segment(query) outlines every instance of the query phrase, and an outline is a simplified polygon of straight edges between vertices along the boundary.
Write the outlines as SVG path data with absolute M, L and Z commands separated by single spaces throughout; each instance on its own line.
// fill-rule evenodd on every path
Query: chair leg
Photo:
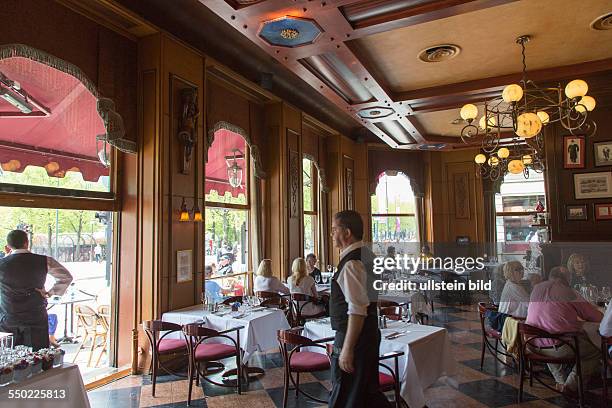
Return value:
M 529 368 L 529 373 L 530 387 L 533 387 L 533 364 L 530 360 L 528 364 Z
M 607 387 L 607 365 L 605 359 L 607 357 L 604 352 L 603 358 L 604 356 L 604 363 L 602 367 L 602 381 L 603 385 L 602 396 L 603 406 L 606 407 L 608 406 Z
M 525 368 L 523 358 L 522 356 L 519 356 L 519 370 L 520 376 L 519 383 L 519 387 L 518 402 L 520 403 L 522 402 L 523 392 L 523 388 L 525 372 Z
M 296 373 L 295 390 L 296 399 L 299 395 L 299 373 L 300 372 Z
M 481 372 L 483 370 L 484 358 L 485 355 L 486 341 L 483 335 L 482 346 L 481 355 L 480 368 Z
M 286 408 L 287 404 L 289 385 L 289 376 L 290 374 L 287 368 L 285 366 L 284 375 L 284 379 L 283 398 L 283 408 Z
M 155 397 L 156 384 L 157 368 L 157 364 L 158 364 L 156 355 L 155 351 L 153 351 L 152 356 L 152 370 L 151 374 L 152 384 L 152 396 Z
M 241 395 L 242 389 L 242 378 L 243 374 L 241 358 L 240 354 L 241 352 L 242 351 L 238 350 L 236 356 L 237 374 L 238 394 Z M 248 384 L 248 371 L 246 371 L 247 381 Z
M 190 355 L 189 359 L 188 368 L 189 385 L 188 383 L 188 396 L 187 405 L 190 406 L 191 402 L 192 389 L 193 385 L 193 372 L 194 368 L 193 365 L 194 365 Z
M 89 335 L 90 334 L 86 333 L 74 357 L 72 362 L 75 363 L 80 352 L 84 347 Z
M 98 337 L 98 334 L 94 334 L 93 338 L 92 339 L 91 347 L 89 352 L 89 356 L 88 360 L 87 367 L 90 367 L 91 365 L 91 360 L 93 356 L 94 349 L 96 345 L 96 341 Z
M 200 369 L 200 365 L 199 362 L 196 362 L 195 365 L 195 383 L 196 387 L 199 386 Z

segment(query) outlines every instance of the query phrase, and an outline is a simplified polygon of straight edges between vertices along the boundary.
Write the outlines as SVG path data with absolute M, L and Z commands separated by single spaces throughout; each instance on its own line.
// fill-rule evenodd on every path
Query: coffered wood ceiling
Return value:
M 458 108 L 468 101 L 477 103 L 500 93 L 503 86 L 521 79 L 520 49 L 515 43 L 516 36 L 528 34 L 534 38 L 527 45 L 527 59 L 530 79 L 537 81 L 559 81 L 575 77 L 612 72 L 612 30 L 597 31 L 590 28 L 590 23 L 598 17 L 612 12 L 612 4 L 607 0 L 374 0 L 367 1 L 344 0 L 197 0 L 258 47 L 308 84 L 322 96 L 392 147 L 407 149 L 423 148 L 429 144 L 443 143 L 449 148 L 460 145 L 457 136 L 461 127 L 450 123 L 458 116 Z M 266 23 L 286 16 L 309 20 L 322 31 L 314 40 L 297 47 L 292 39 L 291 46 L 279 46 L 259 34 Z M 462 49 L 454 59 L 435 63 L 425 63 L 416 58 L 421 50 L 440 44 L 454 44 Z M 280 26 L 291 28 L 290 21 Z

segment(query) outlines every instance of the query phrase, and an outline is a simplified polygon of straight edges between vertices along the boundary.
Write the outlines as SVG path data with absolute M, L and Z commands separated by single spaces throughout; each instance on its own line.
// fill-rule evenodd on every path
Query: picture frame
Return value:
M 604 204 L 595 204 L 595 219 L 598 220 L 612 220 L 612 203 L 608 203 Z
M 177 251 L 176 266 L 176 279 L 177 283 L 187 282 L 192 280 L 193 274 L 192 250 L 191 249 L 187 250 L 183 250 Z
M 596 172 L 592 173 L 574 173 L 574 179 L 575 199 L 581 199 L 606 198 L 612 198 L 612 172 Z
M 588 220 L 587 209 L 587 205 L 586 204 L 582 205 L 566 205 L 566 221 Z
M 593 144 L 594 159 L 594 163 L 596 167 L 607 166 L 612 166 L 612 140 L 608 141 L 597 142 Z
M 563 150 L 564 164 L 564 168 L 566 169 L 585 168 L 585 136 L 575 136 L 564 136 Z

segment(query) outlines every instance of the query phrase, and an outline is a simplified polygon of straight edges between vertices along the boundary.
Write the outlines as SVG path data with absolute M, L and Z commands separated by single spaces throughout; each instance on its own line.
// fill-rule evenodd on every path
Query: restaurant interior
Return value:
M 3 0 L 0 11 L 0 298 L 5 293 L 2 260 L 14 256 L 6 237 L 11 230 L 26 231 L 29 252 L 55 259 L 73 275 L 66 291 L 47 299 L 50 347 L 36 352 L 0 329 L 0 400 L 3 406 L 40 407 L 40 398 L 53 398 L 57 407 L 359 407 L 367 405 L 327 403 L 339 382 L 333 374 L 337 358 L 330 312 L 348 267 L 336 235 L 347 228 L 338 214 L 359 214 L 364 233 L 356 238 L 375 256 L 369 276 L 376 280 L 375 308 L 380 332 L 377 390 L 395 407 L 612 407 L 612 294 L 612 272 L 608 257 L 612 250 L 612 2 L 601 0 Z M 24 392 L 43 389 L 55 392 L 36 397 Z M 573 299 L 554 297 L 562 285 Z M 43 371 L 33 368 L 40 357 Z

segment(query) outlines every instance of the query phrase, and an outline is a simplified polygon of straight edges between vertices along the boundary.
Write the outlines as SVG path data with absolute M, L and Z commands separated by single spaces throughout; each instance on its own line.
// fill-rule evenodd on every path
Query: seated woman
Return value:
M 222 289 L 218 283 L 214 280 L 212 280 L 213 271 L 214 271 L 213 265 L 205 265 L 205 279 L 204 292 L 207 300 L 213 303 L 219 303 L 223 300 Z
M 588 275 L 589 271 L 589 263 L 587 259 L 584 255 L 576 253 L 572 253 L 569 257 L 567 261 L 567 268 L 571 274 L 571 280 L 570 285 L 572 288 L 579 289 L 580 285 L 589 283 Z
M 316 284 L 313 278 L 308 275 L 307 266 L 305 260 L 302 258 L 297 258 L 293 261 L 292 268 L 292 275 L 288 278 L 287 283 L 291 293 L 296 293 L 308 295 L 316 299 L 317 297 Z M 315 315 L 324 311 L 324 307 L 323 306 L 311 303 L 307 303 L 301 310 L 302 316 L 308 316 Z M 298 307 L 302 307 L 301 303 Z
M 285 294 L 289 294 L 290 290 L 276 277 L 272 276 L 271 259 L 265 259 L 260 262 L 257 272 L 257 276 L 254 281 L 254 291 L 257 292 L 263 291 L 280 293 Z
M 518 261 L 510 261 L 505 264 L 503 268 L 504 277 L 506 278 L 506 282 L 500 298 L 499 308 L 499 312 L 516 317 L 526 318 L 529 305 L 529 294 L 523 285 L 520 283 L 523 277 L 524 271 L 523 265 Z

